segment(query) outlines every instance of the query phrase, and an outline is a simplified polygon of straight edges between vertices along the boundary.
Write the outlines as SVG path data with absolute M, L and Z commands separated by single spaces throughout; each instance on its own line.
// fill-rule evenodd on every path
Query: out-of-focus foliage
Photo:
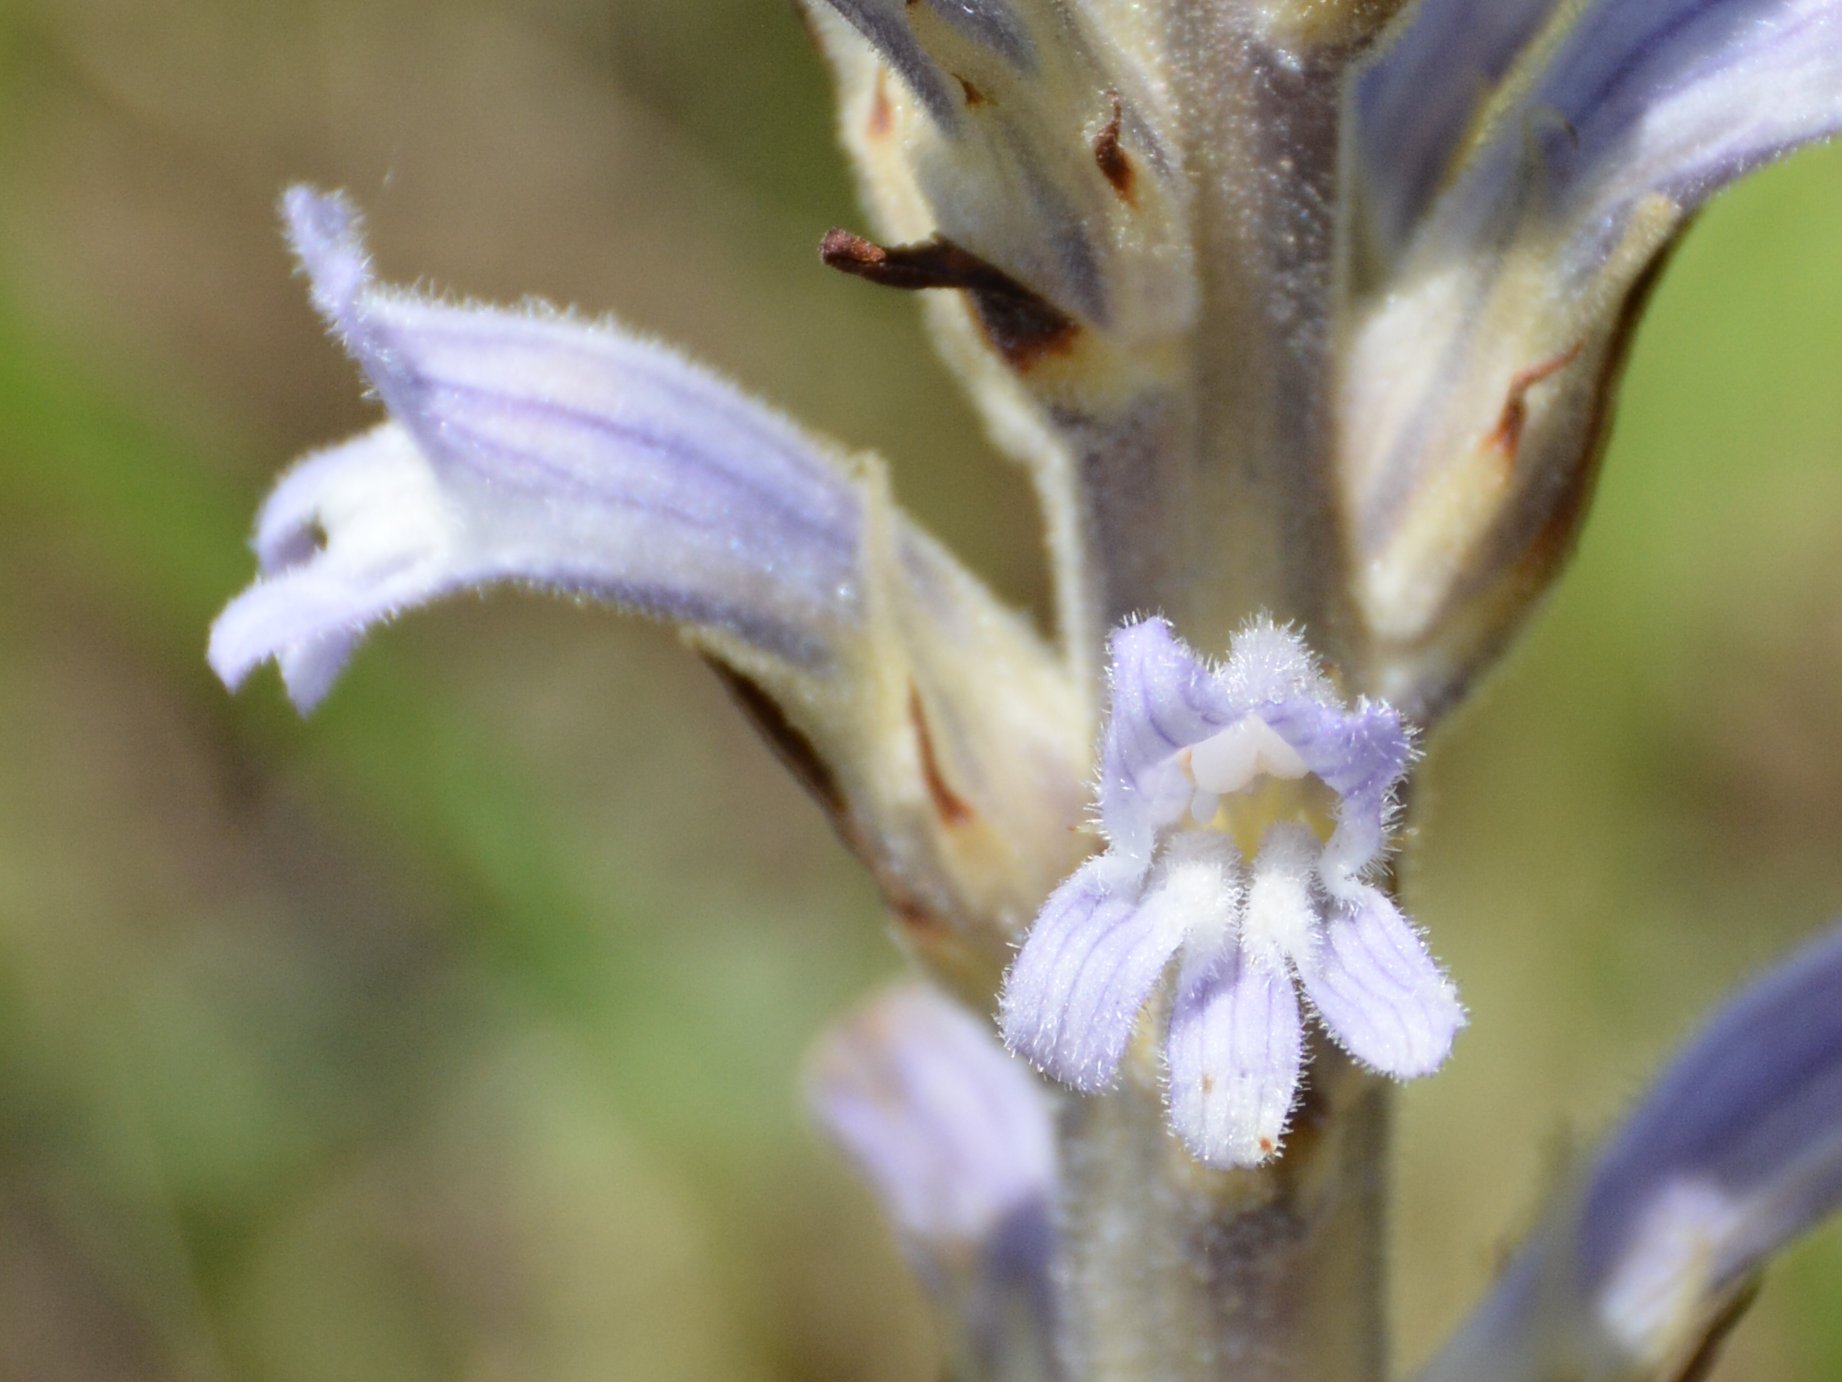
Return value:
M 1035 526 L 1021 482 L 993 460 L 923 344 L 910 304 L 822 272 L 813 249 L 825 226 L 856 221 L 818 64 L 789 12 L 750 0 L 487 3 L 2 0 L 0 44 L 0 1378 L 928 1378 L 933 1363 L 920 1307 L 864 1197 L 800 1124 L 792 1072 L 807 1039 L 863 985 L 896 969 L 869 891 L 703 670 L 652 629 L 511 594 L 426 614 L 375 640 L 320 715 L 298 723 L 268 677 L 233 702 L 203 668 L 206 622 L 249 573 L 243 535 L 275 468 L 369 417 L 348 365 L 320 335 L 275 234 L 274 195 L 296 177 L 349 188 L 370 207 L 383 268 L 496 299 L 532 292 L 605 310 L 678 341 L 847 442 L 883 447 L 912 506 L 1020 601 L 1039 600 Z M 1420 1355 L 1472 1296 L 1575 1142 L 1602 1126 L 1714 996 L 1842 902 L 1842 149 L 1801 158 L 1720 203 L 1688 239 L 1644 332 L 1582 559 L 1525 647 L 1435 750 L 1409 870 L 1415 901 L 1474 1012 L 1449 1072 L 1405 1095 L 1397 1228 L 1403 1352 Z M 1842 1245 L 1832 1233 L 1779 1270 L 1719 1375 L 1768 1382 L 1842 1371 Z

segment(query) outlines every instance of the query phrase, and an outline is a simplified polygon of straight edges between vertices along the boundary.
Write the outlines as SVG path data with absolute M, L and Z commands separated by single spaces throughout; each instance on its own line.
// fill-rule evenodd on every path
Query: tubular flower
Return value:
M 813 1117 L 878 1197 L 921 1281 L 942 1309 L 959 1363 L 955 1376 L 1061 1378 L 1053 1352 L 1056 1157 L 1049 1094 L 1027 1069 L 1004 1054 L 985 1022 L 927 985 L 910 984 L 877 995 L 821 1037 L 805 1081 Z
M 1007 978 L 1000 1009 L 1007 1043 L 1051 1075 L 1083 1093 L 1097 1092 L 1112 1081 L 1145 1009 L 1174 958 L 1178 961 L 1164 1044 L 1172 1125 L 1198 1159 L 1221 1167 L 1259 1164 L 1276 1153 L 1299 1087 L 1304 1048 L 1298 988 L 1331 1036 L 1362 1064 L 1399 1079 L 1425 1075 L 1441 1065 L 1464 1018 L 1453 988 L 1397 906 L 1369 877 L 1385 851 L 1396 791 L 1412 755 L 1410 735 L 1392 707 L 1367 701 L 1345 708 L 1299 636 L 1266 620 L 1250 623 L 1235 637 L 1226 665 L 1212 669 L 1180 641 L 1161 618 L 1118 629 L 1110 642 L 1112 702 L 1101 753 L 1097 811 L 1109 848 L 1083 865 L 1050 896 Z
M 1070 859 L 1088 731 L 1080 694 L 1052 649 L 892 504 L 878 466 L 819 440 L 710 373 L 614 327 L 548 311 L 455 305 L 377 284 L 345 201 L 296 187 L 284 201 L 289 230 L 320 310 L 385 405 L 390 418 L 362 436 L 305 458 L 276 485 L 256 524 L 261 577 L 226 608 L 211 631 L 210 663 L 232 687 L 271 657 L 303 710 L 322 699 L 369 626 L 459 591 L 508 583 L 599 600 L 676 624 L 725 677 L 878 876 L 912 944 L 950 980 L 988 995 L 1018 930 Z
M 1464 1382 L 1484 1375 L 1501 1382 L 1539 1382 L 1560 1376 L 1588 1381 L 1700 1375 L 1687 1367 L 1736 1320 L 1769 1257 L 1842 1204 L 1842 1005 L 1842 927 L 1832 929 L 1754 981 L 1708 1019 L 1593 1158 L 1576 1187 L 1540 1224 L 1463 1327 L 1420 1376 L 1420 1382 Z

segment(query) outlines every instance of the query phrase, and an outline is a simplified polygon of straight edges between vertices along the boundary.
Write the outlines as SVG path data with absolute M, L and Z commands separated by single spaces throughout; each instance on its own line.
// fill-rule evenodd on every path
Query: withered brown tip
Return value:
M 820 244 L 820 260 L 830 267 L 880 285 L 904 290 L 955 289 L 967 292 L 986 337 L 1006 362 L 1019 371 L 1027 370 L 1045 355 L 1067 353 L 1079 331 L 1078 323 L 1047 300 L 984 259 L 939 236 L 912 245 L 885 247 L 839 227 L 827 231 Z
M 1113 112 L 1110 119 L 1095 138 L 1094 153 L 1097 165 L 1121 200 L 1128 205 L 1134 205 L 1136 200 L 1134 190 L 1136 172 L 1130 159 L 1120 145 L 1120 135 L 1123 111 L 1122 103 L 1117 94 L 1109 93 Z

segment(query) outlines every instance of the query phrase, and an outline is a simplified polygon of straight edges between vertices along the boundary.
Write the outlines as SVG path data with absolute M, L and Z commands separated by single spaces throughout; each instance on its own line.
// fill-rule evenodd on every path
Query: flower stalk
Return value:
M 1160 1126 L 1160 1095 L 1148 1060 L 1111 1093 L 1070 1103 L 1059 1128 L 1067 1188 L 1063 1212 L 1068 1323 L 1064 1338 L 1073 1376 L 1101 1382 L 1216 1382 L 1225 1376 L 1255 1382 L 1377 1382 L 1386 1375 L 1385 1242 L 1390 1088 L 1321 1041 L 1313 1055 L 1313 1074 L 1284 1157 L 1266 1167 L 1223 1171 L 1200 1166 Z

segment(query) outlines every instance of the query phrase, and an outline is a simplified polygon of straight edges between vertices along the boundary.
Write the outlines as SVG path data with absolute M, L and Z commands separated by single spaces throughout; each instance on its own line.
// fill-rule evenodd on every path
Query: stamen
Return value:
M 1189 762 L 1193 778 L 1201 790 L 1221 795 L 1242 791 L 1260 775 L 1293 780 L 1307 776 L 1308 768 L 1295 749 L 1257 715 L 1249 715 L 1193 747 Z

